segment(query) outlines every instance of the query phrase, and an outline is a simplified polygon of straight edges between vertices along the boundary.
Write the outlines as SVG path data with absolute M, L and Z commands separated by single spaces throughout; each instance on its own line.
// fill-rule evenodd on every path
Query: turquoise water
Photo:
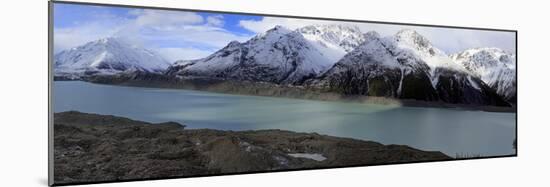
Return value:
M 184 124 L 189 128 L 209 128 L 227 130 L 281 129 L 302 132 L 315 132 L 329 135 L 375 141 L 385 144 L 402 144 L 425 150 L 434 150 L 441 151 L 451 156 L 458 154 L 478 155 L 487 156 L 508 155 L 516 153 L 512 146 L 515 136 L 515 113 L 502 113 L 434 108 L 403 107 L 383 105 L 333 102 L 224 94 L 199 91 L 114 86 L 75 81 L 56 81 L 53 85 L 53 107 L 55 112 L 74 110 L 91 113 L 116 115 L 149 122 L 175 121 Z

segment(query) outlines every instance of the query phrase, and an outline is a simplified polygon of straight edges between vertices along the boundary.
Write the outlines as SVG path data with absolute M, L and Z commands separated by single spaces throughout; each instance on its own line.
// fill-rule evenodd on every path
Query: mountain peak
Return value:
M 369 41 L 374 39 L 378 39 L 380 38 L 380 34 L 378 32 L 374 31 L 370 31 L 364 34 L 366 42 L 367 41 Z
M 107 38 L 103 38 L 93 41 L 92 41 L 87 44 L 102 45 L 113 45 L 117 44 L 122 43 L 126 44 L 126 42 L 122 42 L 120 39 L 113 37 L 105 37 Z
M 97 39 L 97 43 L 103 43 L 104 44 L 109 42 L 110 38 L 103 38 L 98 40 Z
M 431 47 L 431 42 L 425 37 L 416 31 L 411 29 L 403 29 L 396 33 L 395 36 L 398 42 L 402 42 L 415 46 L 419 48 L 427 48 Z
M 266 33 L 275 33 L 273 32 L 278 33 L 285 34 L 291 32 L 291 30 L 285 27 L 280 25 L 276 25 L 276 26 L 271 29 L 270 28 L 267 32 L 266 30 Z
M 309 34 L 319 34 L 325 32 L 346 32 L 357 33 L 361 33 L 360 29 L 356 26 L 355 25 L 339 24 L 316 24 L 314 25 L 310 25 L 299 28 L 297 30 L 302 33 Z
M 276 26 L 264 32 L 259 34 L 252 38 L 252 40 L 269 40 L 271 41 L 276 40 L 284 35 L 291 33 L 292 31 L 285 27 L 278 25 L 276 25 Z
M 399 30 L 396 34 L 396 37 L 404 38 L 417 37 L 424 37 L 415 30 L 411 29 L 401 29 L 403 30 Z
M 275 29 L 275 30 L 284 28 L 286 28 L 280 25 L 275 25 L 274 28 L 271 29 Z
M 241 43 L 235 40 L 231 41 L 228 45 L 227 43 L 227 47 L 234 47 L 240 45 Z

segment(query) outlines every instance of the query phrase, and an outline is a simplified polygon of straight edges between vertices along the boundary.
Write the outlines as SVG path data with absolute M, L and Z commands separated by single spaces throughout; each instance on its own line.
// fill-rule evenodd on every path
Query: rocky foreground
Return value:
M 90 114 L 72 111 L 54 114 L 54 182 L 58 184 L 123 180 L 194 176 L 245 172 L 334 167 L 361 165 L 370 165 L 419 161 L 448 160 L 452 158 L 440 152 L 423 151 L 402 145 L 385 145 L 375 142 L 321 135 L 314 133 L 300 133 L 278 130 L 236 131 L 224 131 L 209 129 L 185 129 L 184 125 L 173 122 L 154 124 L 115 116 Z

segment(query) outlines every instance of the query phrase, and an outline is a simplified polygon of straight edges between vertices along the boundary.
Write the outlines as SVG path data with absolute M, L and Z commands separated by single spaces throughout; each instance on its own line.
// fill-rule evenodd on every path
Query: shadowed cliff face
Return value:
M 410 162 L 419 161 L 447 160 L 451 158 L 440 152 L 428 152 L 401 145 L 383 145 L 376 142 L 334 137 L 312 133 L 300 133 L 278 130 L 242 131 L 223 131 L 207 129 L 184 129 L 184 125 L 172 122 L 154 124 L 113 116 L 80 113 L 72 111 L 54 114 L 54 153 L 54 176 L 56 184 L 156 178 L 179 177 L 246 172 L 314 168 Z

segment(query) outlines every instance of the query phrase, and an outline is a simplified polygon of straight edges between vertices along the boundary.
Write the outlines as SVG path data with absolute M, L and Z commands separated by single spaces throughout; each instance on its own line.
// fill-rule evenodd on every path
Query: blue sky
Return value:
M 313 24 L 353 24 L 357 26 L 364 32 L 375 30 L 383 36 L 391 35 L 402 29 L 413 29 L 425 36 L 437 47 L 448 53 L 458 52 L 465 49 L 477 47 L 496 47 L 515 52 L 515 33 L 488 31 L 424 27 L 362 23 L 353 23 L 313 20 L 287 18 L 255 16 L 240 14 L 224 14 L 197 12 L 175 11 L 84 5 L 56 3 L 54 9 L 54 51 L 57 52 L 84 44 L 91 41 L 107 37 L 119 37 L 138 45 L 155 50 L 171 61 L 182 59 L 194 59 L 204 57 L 221 48 L 233 40 L 243 42 L 257 34 L 265 31 L 277 25 L 281 25 L 293 29 Z
M 170 60 L 199 58 L 213 52 L 233 40 L 245 41 L 257 33 L 238 25 L 241 20 L 261 20 L 261 17 L 226 14 L 200 13 L 176 11 L 152 10 L 118 7 L 93 6 L 56 3 L 54 11 L 54 47 L 56 52 L 78 46 L 90 41 L 112 36 L 121 37 L 148 48 L 153 48 Z

